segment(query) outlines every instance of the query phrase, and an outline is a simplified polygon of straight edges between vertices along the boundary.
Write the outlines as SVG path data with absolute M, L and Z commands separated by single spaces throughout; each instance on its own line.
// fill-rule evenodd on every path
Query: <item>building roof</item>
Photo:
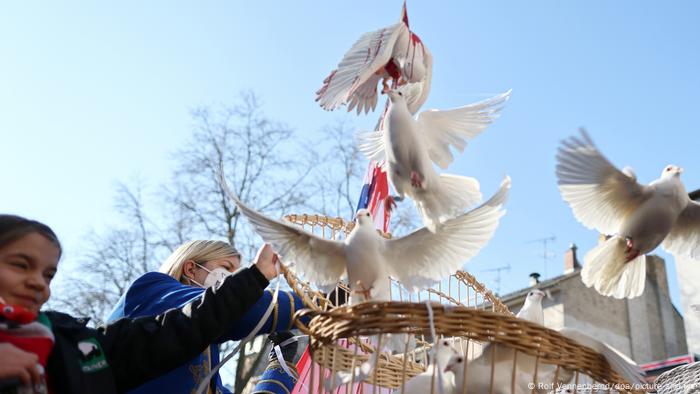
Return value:
M 544 289 L 553 287 L 561 282 L 580 275 L 580 270 L 576 270 L 576 271 L 566 274 L 561 275 L 538 283 L 535 287 L 539 289 Z M 525 296 L 533 287 L 529 286 L 504 295 L 499 297 L 503 303 L 508 303 L 508 302 Z

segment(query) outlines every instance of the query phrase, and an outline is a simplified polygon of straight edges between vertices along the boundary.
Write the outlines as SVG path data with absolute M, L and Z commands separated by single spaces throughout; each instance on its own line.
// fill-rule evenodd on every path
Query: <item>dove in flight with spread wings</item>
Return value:
M 473 178 L 447 174 L 438 174 L 431 163 L 434 162 L 444 169 L 454 160 L 449 146 L 463 152 L 467 141 L 481 132 L 497 117 L 502 105 L 510 96 L 510 91 L 478 103 L 450 110 L 430 110 L 421 112 L 417 119 L 413 118 L 407 106 L 406 97 L 416 85 L 408 84 L 387 92 L 391 103 L 380 131 L 358 134 L 359 149 L 371 160 L 384 163 L 388 176 L 398 195 L 397 200 L 401 200 L 407 195 L 413 199 L 426 227 L 434 232 L 441 222 L 460 213 L 479 202 L 481 198 L 478 181 Z
M 690 199 L 680 179 L 683 169 L 675 165 L 669 165 L 664 168 L 659 178 L 646 185 L 640 184 L 631 168 L 618 169 L 599 151 L 585 130 L 581 130 L 581 136 L 571 137 L 563 141 L 557 155 L 556 175 L 562 197 L 571 207 L 576 218 L 585 226 L 610 237 L 585 255 L 581 277 L 586 286 L 595 288 L 600 294 L 617 298 L 633 298 L 642 294 L 646 277 L 645 254 L 651 252 L 659 245 L 677 257 L 685 256 L 695 259 L 700 258 L 700 204 Z
M 364 209 L 357 212 L 353 229 L 343 241 L 325 239 L 305 231 L 290 223 L 270 218 L 244 204 L 227 186 L 222 176 L 222 185 L 239 209 L 266 243 L 270 244 L 282 261 L 294 263 L 298 273 L 324 291 L 331 290 L 346 272 L 351 291 L 350 304 L 368 300 L 390 300 L 390 276 L 398 279 L 407 288 L 415 291 L 428 286 L 454 273 L 481 250 L 493 236 L 501 218 L 505 213 L 504 206 L 510 186 L 510 178 L 506 177 L 497 192 L 487 201 L 475 209 L 445 222 L 441 231 L 433 233 L 424 228 L 415 231 L 403 237 L 386 239 L 377 233 L 370 212 Z
M 419 84 L 420 88 L 409 100 L 409 108 L 413 114 L 423 105 L 429 94 L 432 75 L 432 56 L 419 37 L 410 30 L 405 2 L 399 22 L 387 27 L 362 35 L 345 55 L 334 71 L 325 79 L 321 88 L 316 92 L 317 100 L 323 109 L 333 110 L 346 103 L 349 112 L 355 108 L 358 114 L 363 111 L 366 113 L 375 109 L 378 97 L 377 86 L 381 80 L 385 92 L 389 87 L 389 80 L 393 81 L 392 85 L 411 83 Z

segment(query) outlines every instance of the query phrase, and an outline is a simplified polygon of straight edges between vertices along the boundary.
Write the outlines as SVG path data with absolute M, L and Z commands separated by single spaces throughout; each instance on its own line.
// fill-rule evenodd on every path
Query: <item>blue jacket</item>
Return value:
M 201 354 L 187 363 L 138 387 L 130 392 L 135 394 L 160 392 L 177 393 L 190 393 L 194 391 L 201 380 L 219 361 L 218 344 L 231 340 L 240 340 L 250 333 L 259 321 L 272 300 L 272 290 L 266 289 L 262 296 L 245 314 L 240 320 L 232 324 L 230 330 Z M 109 322 L 123 317 L 132 318 L 157 315 L 173 308 L 179 308 L 201 297 L 205 289 L 186 285 L 163 273 L 149 272 L 134 281 L 127 291 L 122 296 L 109 317 Z M 292 329 L 293 314 L 304 306 L 301 299 L 291 292 L 280 291 L 277 306 L 262 328 L 260 334 Z M 212 389 L 216 389 L 215 393 L 231 393 L 222 384 L 220 377 L 217 373 L 212 380 Z M 284 374 L 282 384 L 290 390 L 294 385 L 292 378 Z M 279 393 L 285 393 L 281 387 Z

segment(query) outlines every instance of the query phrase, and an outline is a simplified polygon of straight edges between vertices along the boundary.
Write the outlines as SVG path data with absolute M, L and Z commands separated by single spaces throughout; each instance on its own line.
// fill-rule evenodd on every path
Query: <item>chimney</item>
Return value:
M 529 274 L 530 280 L 530 286 L 533 287 L 537 286 L 539 283 L 540 274 L 536 272 Z
M 578 261 L 576 256 L 577 246 L 572 243 L 569 249 L 565 252 L 564 257 L 564 274 L 568 274 L 576 271 L 581 269 L 581 266 Z

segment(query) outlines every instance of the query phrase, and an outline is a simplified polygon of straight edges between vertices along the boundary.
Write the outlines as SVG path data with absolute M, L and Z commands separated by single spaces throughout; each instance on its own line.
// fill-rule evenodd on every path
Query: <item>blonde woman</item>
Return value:
M 108 320 L 112 321 L 123 317 L 132 318 L 157 315 L 172 308 L 178 308 L 190 303 L 198 303 L 207 288 L 216 287 L 227 277 L 236 273 L 241 267 L 242 261 L 240 253 L 228 243 L 212 240 L 194 240 L 181 245 L 169 256 L 157 272 L 149 272 L 137 279 L 122 296 Z M 229 340 L 240 340 L 250 333 L 262 317 L 272 300 L 272 291 L 267 288 L 261 297 L 246 313 L 241 319 L 232 323 L 228 332 L 212 344 L 201 354 L 187 363 L 137 388 L 129 393 L 152 393 L 157 392 L 180 393 L 192 393 L 214 365 L 219 363 L 219 344 Z M 291 292 L 280 292 L 272 314 L 259 333 L 271 333 L 291 330 L 294 313 L 303 306 L 302 301 Z M 270 365 L 256 387 L 257 392 L 288 393 L 294 387 L 295 379 L 285 374 L 273 356 Z M 277 257 L 267 244 L 259 249 L 255 261 L 256 266 L 269 268 L 273 270 Z M 211 393 L 230 393 L 223 385 L 217 373 L 210 382 Z M 293 350 L 285 349 L 285 359 L 297 349 L 293 344 Z M 291 335 L 275 335 L 276 339 L 289 337 Z M 262 272 L 266 276 L 276 274 Z M 288 364 L 293 372 L 294 366 Z

